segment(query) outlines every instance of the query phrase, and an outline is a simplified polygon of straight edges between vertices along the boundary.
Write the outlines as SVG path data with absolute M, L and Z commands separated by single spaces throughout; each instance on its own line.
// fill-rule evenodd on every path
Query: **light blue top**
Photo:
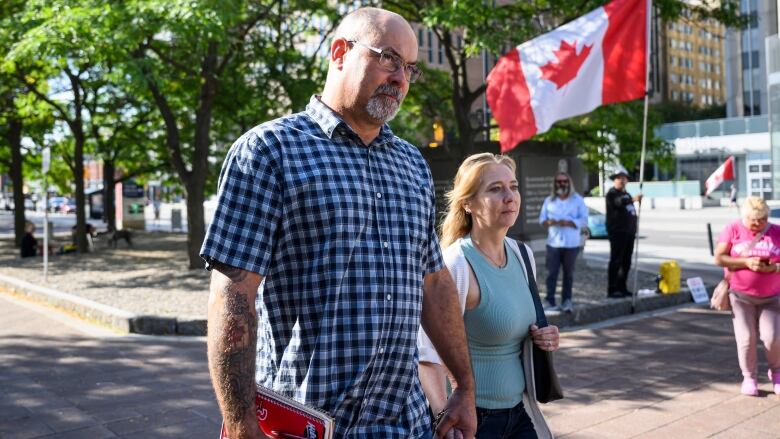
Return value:
M 588 210 L 582 197 L 578 193 L 573 193 L 567 198 L 562 200 L 558 196 L 546 198 L 542 207 L 540 214 L 539 222 L 544 223 L 547 219 L 558 220 L 568 220 L 574 222 L 578 228 L 555 226 L 550 226 L 548 229 L 547 245 L 557 248 L 575 248 L 580 246 L 581 237 L 579 232 L 582 228 L 587 227 L 588 222 Z
M 474 246 L 469 235 L 461 239 L 461 246 L 465 257 L 471 266 L 479 285 L 480 293 L 480 303 L 473 309 L 464 311 L 464 320 L 469 348 L 476 385 L 476 405 L 481 408 L 492 409 L 511 408 L 521 402 L 525 386 L 523 367 L 521 356 L 522 344 L 536 318 L 533 300 L 521 264 L 513 250 L 505 244 L 507 259 L 506 266 L 499 268 L 489 262 Z

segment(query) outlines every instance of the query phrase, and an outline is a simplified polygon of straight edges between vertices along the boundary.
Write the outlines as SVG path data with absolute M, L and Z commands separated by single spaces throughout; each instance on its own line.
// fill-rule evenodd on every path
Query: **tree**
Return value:
M 24 192 L 25 158 L 31 155 L 24 153 L 23 138 L 40 138 L 51 125 L 50 113 L 35 102 L 0 63 L 0 145 L 4 145 L 0 152 L 0 169 L 9 173 L 13 185 L 15 245 L 20 247 L 25 225 Z M 14 1 L 5 4 L 0 10 L 0 60 L 6 55 L 18 37 L 18 29 L 11 24 L 24 8 L 24 2 Z
M 133 52 L 136 74 L 163 119 L 168 159 L 186 190 L 189 267 L 202 268 L 199 250 L 205 235 L 203 208 L 207 182 L 224 150 L 227 139 L 235 139 L 242 131 L 263 120 L 303 106 L 303 102 L 316 88 L 320 68 L 317 49 L 306 56 L 297 46 L 313 41 L 315 47 L 321 46 L 328 33 L 302 32 L 318 17 L 336 16 L 325 1 L 260 1 L 234 0 L 225 2 L 140 0 L 126 4 L 126 11 L 138 26 L 127 38 L 140 37 Z

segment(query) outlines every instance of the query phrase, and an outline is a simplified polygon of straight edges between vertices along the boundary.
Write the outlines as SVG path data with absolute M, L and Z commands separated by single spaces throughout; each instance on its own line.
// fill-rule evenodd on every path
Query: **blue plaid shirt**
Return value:
M 243 135 L 229 150 L 219 179 L 218 206 L 200 253 L 203 258 L 265 275 L 257 298 L 258 328 L 257 383 L 333 414 L 336 420 L 336 437 L 416 438 L 428 434 L 430 422 L 417 371 L 418 358 L 416 340 L 421 318 L 423 276 L 444 268 L 435 229 L 434 193 L 430 171 L 417 148 L 395 136 L 386 124 L 368 147 L 339 116 L 313 96 L 305 111 L 262 124 Z

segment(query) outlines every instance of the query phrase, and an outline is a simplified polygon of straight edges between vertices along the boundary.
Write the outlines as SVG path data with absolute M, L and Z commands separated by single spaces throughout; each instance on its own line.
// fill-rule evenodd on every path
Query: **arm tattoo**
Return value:
M 220 292 L 224 301 L 224 307 L 222 311 L 221 327 L 217 329 L 215 353 L 211 359 L 215 383 L 224 402 L 225 417 L 232 423 L 239 423 L 249 409 L 253 406 L 255 398 L 255 375 L 257 318 L 253 303 L 249 303 L 246 293 L 240 290 L 236 283 L 238 279 L 244 280 L 247 272 L 226 266 L 220 266 L 216 269 L 233 280 Z

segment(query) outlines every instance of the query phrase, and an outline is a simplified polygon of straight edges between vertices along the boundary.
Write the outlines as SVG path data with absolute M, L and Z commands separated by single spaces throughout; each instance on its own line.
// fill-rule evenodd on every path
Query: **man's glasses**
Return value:
M 405 78 L 411 83 L 415 82 L 422 76 L 422 71 L 416 65 L 407 63 L 401 59 L 398 55 L 388 51 L 370 46 L 355 40 L 348 40 L 347 42 L 351 44 L 357 44 L 371 51 L 378 56 L 379 64 L 388 71 L 394 73 L 403 67 Z
M 556 178 L 555 183 L 563 183 L 567 184 L 570 182 L 566 179 L 560 180 L 558 180 Z

